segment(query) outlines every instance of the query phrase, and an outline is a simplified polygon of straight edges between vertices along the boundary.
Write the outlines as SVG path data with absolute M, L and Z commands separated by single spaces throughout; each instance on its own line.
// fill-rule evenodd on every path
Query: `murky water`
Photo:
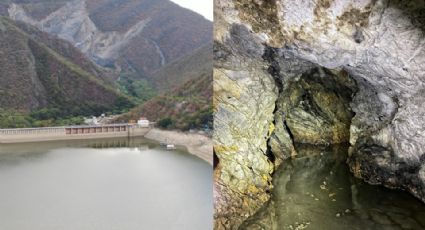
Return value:
M 196 157 L 181 151 L 165 151 L 155 143 L 140 139 L 124 139 L 58 142 L 12 145 L 0 145 L 0 229 L 9 230 L 103 230 L 178 229 L 187 230 L 212 229 L 212 167 Z
M 390 190 L 382 187 L 369 185 L 353 177 L 350 172 L 345 162 L 347 153 L 347 147 L 342 146 L 322 147 L 301 145 L 296 147 L 299 154 L 297 158 L 285 161 L 274 176 L 274 186 L 271 201 L 241 227 L 241 229 L 277 229 L 281 230 L 292 229 L 335 230 L 374 230 L 425 229 L 425 205 L 406 192 Z

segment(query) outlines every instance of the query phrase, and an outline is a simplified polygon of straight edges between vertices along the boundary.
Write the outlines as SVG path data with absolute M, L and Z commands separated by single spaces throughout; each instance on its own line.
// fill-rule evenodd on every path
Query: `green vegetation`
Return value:
M 132 119 L 136 119 L 141 116 L 144 116 L 153 121 L 157 121 L 158 127 L 166 129 L 178 129 L 182 130 L 199 129 L 212 129 L 213 123 L 212 94 L 212 73 L 203 73 L 199 78 L 190 80 L 186 82 L 179 87 L 170 92 L 153 98 L 120 117 L 121 121 L 127 121 Z
M 0 128 L 15 128 L 82 124 L 83 120 L 82 116 L 97 116 L 103 113 L 118 114 L 127 112 L 136 105 L 131 98 L 119 92 L 118 88 L 113 84 L 107 74 L 93 64 L 76 48 L 65 42 L 47 35 L 28 25 L 0 17 L 0 25 L 4 27 L 5 33 L 0 34 L 0 51 L 4 53 L 6 58 L 1 59 L 0 77 Z
M 86 102 L 87 103 L 82 102 L 81 105 L 72 105 L 68 106 L 62 105 L 55 105 L 58 107 L 51 107 L 39 109 L 29 113 L 12 110 L 8 110 L 0 109 L 0 128 L 18 128 L 43 127 L 73 125 L 80 125 L 84 123 L 84 119 L 83 116 L 98 116 L 104 113 L 109 115 L 112 114 L 119 114 L 128 112 L 130 108 L 134 107 L 134 104 L 125 97 L 118 97 L 113 105 L 108 107 L 109 106 L 98 105 L 94 103 Z
M 174 124 L 174 122 L 172 118 L 168 117 L 161 119 L 158 121 L 158 127 L 165 128 L 165 129 L 172 128 Z
M 142 103 L 149 100 L 157 95 L 157 92 L 151 85 L 148 81 L 144 79 L 140 79 L 140 77 L 133 75 L 135 74 L 129 73 L 131 74 L 122 74 L 117 82 L 119 88 L 121 92 L 133 99 L 134 102 L 138 103 Z
M 58 126 L 75 125 L 80 125 L 84 123 L 84 118 L 80 116 L 72 117 L 64 117 L 56 116 L 60 114 L 58 109 L 42 109 L 29 114 L 11 110 L 6 111 L 4 110 L 0 110 L 0 128 L 19 128 L 42 127 Z
M 187 114 L 179 119 L 180 121 L 179 127 L 183 130 L 198 129 L 212 129 L 213 127 L 213 120 L 212 107 L 203 110 L 197 111 L 191 114 Z
M 212 45 L 209 44 L 178 60 L 167 65 L 148 79 L 155 86 L 158 91 L 158 95 L 142 103 L 127 113 L 122 115 L 116 120 L 123 122 L 137 119 L 142 116 L 157 122 L 158 127 L 166 129 L 177 129 L 181 130 L 200 129 L 213 129 L 212 88 Z M 128 78 L 124 77 L 119 81 L 130 82 Z M 127 94 L 134 97 L 135 95 Z

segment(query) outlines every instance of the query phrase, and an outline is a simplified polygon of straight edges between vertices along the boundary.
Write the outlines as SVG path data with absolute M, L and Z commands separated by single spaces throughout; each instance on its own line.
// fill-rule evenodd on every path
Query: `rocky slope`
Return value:
M 212 54 L 213 50 L 211 42 L 199 48 L 179 59 L 170 63 L 169 63 L 159 70 L 152 74 L 150 78 L 156 88 L 161 92 L 165 92 L 171 90 L 184 83 L 190 80 L 197 79 L 203 73 L 210 73 L 212 70 L 213 57 Z
M 423 156 L 425 145 L 424 114 L 424 64 L 425 60 L 424 39 L 425 6 L 423 1 L 371 0 L 333 0 L 329 1 L 315 0 L 303 1 L 281 0 L 272 1 L 260 0 L 216 0 L 215 5 L 215 86 L 214 104 L 215 114 L 215 142 L 214 151 L 219 161 L 215 173 L 216 229 L 235 229 L 267 199 L 273 167 L 279 164 L 279 157 L 284 158 L 297 153 L 292 144 L 294 140 L 314 143 L 318 140 L 315 128 L 322 127 L 320 131 L 336 134 L 326 136 L 319 142 L 332 143 L 338 140 L 349 140 L 352 145 L 348 162 L 353 173 L 371 183 L 407 190 L 417 197 L 425 201 L 425 182 Z M 301 80 L 306 75 L 322 79 L 313 84 Z M 326 94 L 328 85 L 332 86 L 337 94 Z M 300 94 L 307 86 L 320 94 L 308 92 Z M 278 156 L 273 155 L 272 148 L 281 150 Z M 338 84 L 331 83 L 346 78 Z M 333 104 L 335 98 L 341 101 Z M 289 92 L 289 97 L 282 101 Z
M 134 71 L 144 75 L 149 75 L 166 64 L 183 56 L 211 41 L 212 23 L 195 13 L 166 0 L 63 0 L 54 2 L 47 0 L 28 1 L 16 0 L 9 0 L 0 4 L 0 13 L 5 13 L 13 19 L 23 21 L 35 26 L 44 31 L 58 36 L 72 43 L 98 64 L 109 67 L 114 67 L 119 70 Z
M 11 110 L 26 114 L 30 112 L 44 108 L 52 108 L 60 110 L 60 116 L 77 115 L 88 115 L 114 109 L 126 105 L 130 102 L 118 92 L 112 85 L 106 74 L 97 67 L 78 50 L 69 43 L 53 37 L 25 24 L 17 23 L 5 18 L 0 18 L 0 103 L 1 112 Z
M 155 79 L 156 86 L 160 91 L 160 95 L 153 98 L 139 106 L 133 109 L 128 113 L 118 119 L 122 121 L 127 121 L 131 119 L 137 120 L 141 116 L 146 116 L 150 121 L 168 122 L 161 125 L 165 128 L 172 128 L 182 130 L 212 128 L 212 81 L 212 43 L 201 48 L 176 61 L 169 64 L 155 74 Z

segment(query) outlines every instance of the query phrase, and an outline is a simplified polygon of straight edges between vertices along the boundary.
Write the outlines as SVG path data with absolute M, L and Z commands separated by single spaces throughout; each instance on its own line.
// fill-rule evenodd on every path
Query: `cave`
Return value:
M 304 178 L 305 184 L 326 191 L 332 184 L 315 184 L 306 179 L 305 175 L 325 181 L 320 175 L 334 173 L 333 168 L 340 170 L 337 177 L 328 175 L 336 184 L 340 183 L 342 188 L 350 188 L 350 197 L 329 199 L 339 192 L 328 193 L 326 198 L 310 193 L 313 202 L 321 203 L 325 198 L 329 203 L 318 208 L 329 207 L 350 201 L 351 207 L 335 209 L 331 216 L 324 216 L 318 220 L 334 218 L 379 229 L 386 225 L 403 226 L 395 229 L 424 229 L 423 216 L 397 216 L 385 212 L 365 213 L 361 207 L 373 209 L 388 204 L 381 197 L 396 197 L 394 201 L 406 200 L 416 211 L 405 210 L 409 213 L 423 213 L 425 197 L 425 119 L 425 93 L 424 89 L 425 57 L 424 40 L 425 4 L 419 1 L 373 0 L 350 1 L 338 0 L 327 1 L 253 0 L 217 0 L 215 6 L 214 61 L 214 151 L 219 162 L 214 170 L 215 229 L 303 229 L 309 227 L 309 221 L 291 223 L 278 221 L 284 209 L 276 203 L 290 201 L 280 199 L 277 194 L 288 194 L 288 188 L 297 188 L 288 177 Z M 296 213 L 286 213 L 284 217 L 295 219 Z M 323 226 L 330 225 L 334 222 L 322 221 Z M 399 220 L 412 220 L 411 225 Z M 356 229 L 351 226 L 347 224 L 346 229 Z M 293 165 L 301 165 L 302 171 Z

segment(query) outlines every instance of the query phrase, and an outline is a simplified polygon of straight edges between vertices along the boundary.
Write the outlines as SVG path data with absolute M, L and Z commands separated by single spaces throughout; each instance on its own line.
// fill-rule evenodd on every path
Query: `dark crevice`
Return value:
M 283 89 L 283 85 L 281 81 L 282 77 L 280 73 L 281 69 L 279 65 L 279 62 L 275 60 L 278 58 L 278 49 L 267 46 L 266 45 L 264 53 L 262 57 L 265 61 L 269 63 L 269 68 L 268 66 L 267 72 L 272 76 L 279 91 L 279 95 L 280 95 Z
M 289 135 L 291 140 L 292 140 L 293 144 L 294 142 L 294 136 L 292 132 L 287 124 L 287 122 L 288 121 L 284 120 L 284 124 L 285 128 Z
M 219 162 L 219 158 L 217 156 L 215 151 L 213 151 L 213 169 L 216 169 L 217 165 L 218 167 Z
M 270 148 L 269 144 L 267 144 L 267 149 L 265 153 L 263 153 L 267 156 L 268 160 L 274 164 L 276 159 L 272 151 L 271 150 L 271 146 Z
M 281 69 L 278 62 L 276 59 L 278 56 L 278 49 L 274 48 L 267 46 L 266 45 L 264 53 L 262 57 L 269 65 L 267 71 L 273 78 L 278 89 L 278 97 L 275 102 L 275 107 L 273 112 L 274 116 L 277 113 L 278 109 L 278 103 L 279 99 L 278 99 L 281 94 L 283 90 L 283 85 L 281 81 L 282 77 L 280 74 Z M 267 144 L 267 148 L 266 155 L 271 162 L 275 163 L 276 158 L 271 149 L 270 143 L 270 139 L 273 135 L 273 133 L 268 137 Z M 273 125 L 276 126 L 276 115 L 273 121 Z

